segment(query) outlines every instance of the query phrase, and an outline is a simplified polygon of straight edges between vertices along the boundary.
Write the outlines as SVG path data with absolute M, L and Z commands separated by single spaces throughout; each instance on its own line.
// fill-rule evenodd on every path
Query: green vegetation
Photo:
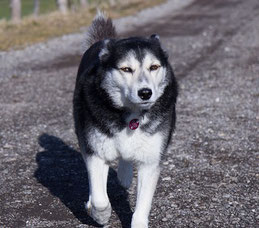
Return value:
M 138 11 L 145 8 L 154 6 L 165 1 L 166 0 L 152 0 L 146 1 L 138 0 L 126 1 L 127 3 L 122 4 L 122 3 L 111 6 L 107 4 L 107 1 L 98 0 L 93 2 L 94 3 L 85 9 L 75 8 L 65 15 L 63 15 L 57 11 L 52 12 L 47 14 L 43 14 L 36 18 L 32 16 L 24 17 L 20 23 L 14 23 L 4 20 L 0 21 L 0 51 L 14 49 L 22 48 L 33 43 L 42 42 L 54 37 L 76 32 L 80 31 L 80 28 L 89 25 L 96 12 L 96 2 L 104 3 L 97 6 L 106 12 L 111 18 L 116 18 L 133 14 Z M 52 2 L 51 8 L 47 5 L 41 5 L 41 13 L 46 13 L 55 9 L 55 0 L 43 0 L 40 2 Z M 23 6 L 28 9 L 24 11 L 24 14 L 31 14 L 30 7 L 33 8 L 32 4 L 33 0 L 22 0 Z M 0 9 L 2 10 L 1 4 L 9 2 L 8 0 L 0 0 Z M 25 2 L 31 2 L 30 4 L 26 5 Z
M 56 1 L 54 0 L 41 0 L 40 3 L 40 14 L 43 14 L 51 12 L 56 10 Z M 0 0 L 0 19 L 10 19 L 10 0 Z M 33 13 L 33 9 L 34 5 L 33 0 L 22 0 L 22 17 L 30 15 Z

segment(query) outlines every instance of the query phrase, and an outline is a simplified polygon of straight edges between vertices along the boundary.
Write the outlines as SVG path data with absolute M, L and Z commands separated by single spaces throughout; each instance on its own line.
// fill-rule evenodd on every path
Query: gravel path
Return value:
M 120 31 L 124 35 L 147 35 L 158 33 L 171 58 L 180 86 L 180 94 L 177 108 L 178 116 L 177 127 L 170 149 L 163 159 L 163 169 L 154 200 L 150 220 L 150 227 L 257 227 L 259 223 L 259 201 L 258 132 L 259 58 L 259 4 L 258 0 L 219 0 L 215 1 L 199 0 L 192 1 L 170 1 L 161 8 L 145 11 L 137 17 L 131 17 L 117 21 L 121 23 Z M 87 216 L 82 203 L 87 201 L 88 193 L 87 175 L 78 148 L 73 129 L 71 104 L 76 73 L 82 49 L 83 34 L 75 34 L 52 40 L 45 44 L 37 44 L 24 50 L 0 53 L 0 219 L 0 227 L 96 227 L 95 223 Z M 113 213 L 108 227 L 128 227 L 135 203 L 136 177 L 130 190 L 126 191 L 118 185 L 115 169 L 111 168 L 109 174 L 108 189 L 113 209 Z

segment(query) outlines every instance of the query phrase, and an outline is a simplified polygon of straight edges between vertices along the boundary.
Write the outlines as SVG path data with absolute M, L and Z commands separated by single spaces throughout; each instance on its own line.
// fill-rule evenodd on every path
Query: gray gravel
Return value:
M 170 56 L 181 88 L 177 109 L 178 115 L 177 128 L 168 153 L 163 156 L 163 169 L 154 200 L 150 220 L 150 227 L 259 227 L 259 201 L 258 186 L 259 180 L 258 153 L 259 57 L 259 0 L 219 0 L 215 1 L 197 0 L 182 8 L 173 9 L 180 1 L 169 1 L 165 11 L 157 9 L 141 16 L 141 23 L 132 22 L 132 27 L 121 26 L 121 31 L 124 36 L 130 35 L 149 35 L 153 33 L 159 34 Z M 44 44 L 38 44 L 21 51 L 13 51 L 0 54 L 0 204 L 0 227 L 96 227 L 95 223 L 87 216 L 83 206 L 88 196 L 88 188 L 86 171 L 78 149 L 76 138 L 73 132 L 72 111 L 72 97 L 76 73 L 82 49 L 82 33 L 55 39 Z M 111 221 L 107 227 L 128 227 L 135 203 L 136 177 L 131 188 L 127 192 L 118 185 L 115 168 L 110 168 L 108 188 L 113 210 Z M 128 18 L 125 23 L 131 24 Z

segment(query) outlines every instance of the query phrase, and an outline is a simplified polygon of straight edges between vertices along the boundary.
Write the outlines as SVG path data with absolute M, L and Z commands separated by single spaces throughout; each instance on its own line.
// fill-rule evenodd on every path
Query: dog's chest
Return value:
M 90 134 L 89 133 L 88 142 L 95 153 L 97 153 L 99 156 L 108 161 L 111 161 L 119 157 L 121 157 L 126 160 L 137 161 L 141 162 L 150 163 L 156 162 L 160 159 L 160 155 L 162 151 L 163 141 L 163 137 L 161 133 L 157 133 L 152 135 L 145 132 L 138 128 L 136 130 L 132 130 L 127 128 L 117 133 L 112 137 L 107 136 L 96 129 Z
M 117 135 L 115 142 L 115 146 L 116 148 L 119 152 L 122 158 L 126 160 L 133 160 L 145 162 L 153 162 L 160 158 L 160 156 L 162 148 L 162 134 L 158 133 L 151 135 L 145 132 L 144 132 L 139 128 L 135 130 L 125 129 Z

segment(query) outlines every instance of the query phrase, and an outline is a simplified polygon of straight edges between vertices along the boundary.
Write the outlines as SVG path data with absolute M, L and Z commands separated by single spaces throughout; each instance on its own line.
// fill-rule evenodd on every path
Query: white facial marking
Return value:
M 120 107 L 126 107 L 132 110 L 149 109 L 163 93 L 165 87 L 167 82 L 166 77 L 166 69 L 162 67 L 160 62 L 151 52 L 145 51 L 144 58 L 141 63 L 137 58 L 134 51 L 132 51 L 127 54 L 125 58 L 121 60 L 118 64 L 118 69 L 114 69 L 106 74 L 105 79 L 101 86 L 107 91 L 114 103 L 116 105 Z M 144 88 L 149 88 L 152 92 L 152 96 L 147 100 L 142 100 L 138 94 L 139 89 L 140 90 Z M 151 66 L 157 66 L 156 69 L 151 68 Z

